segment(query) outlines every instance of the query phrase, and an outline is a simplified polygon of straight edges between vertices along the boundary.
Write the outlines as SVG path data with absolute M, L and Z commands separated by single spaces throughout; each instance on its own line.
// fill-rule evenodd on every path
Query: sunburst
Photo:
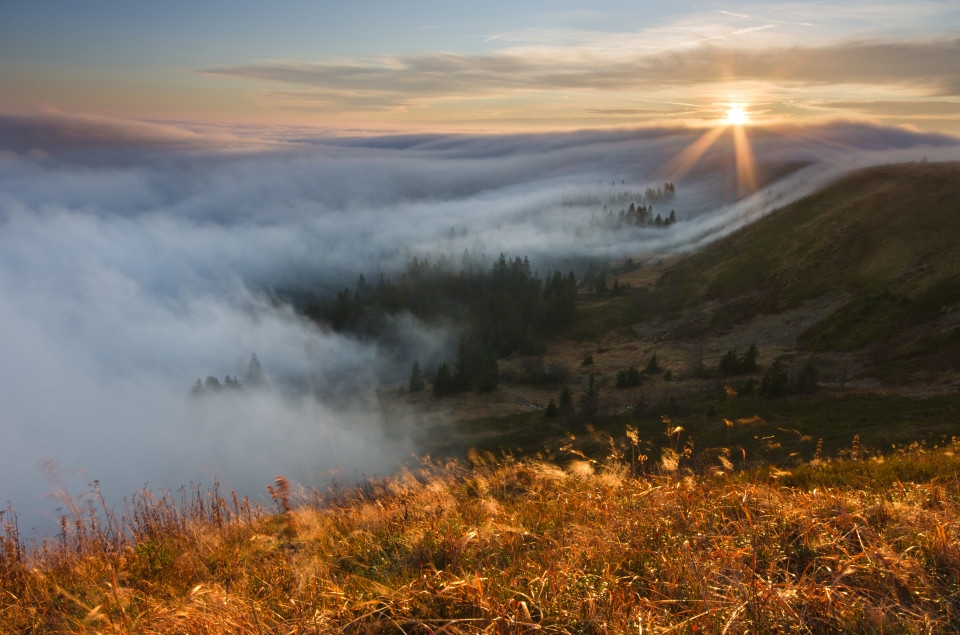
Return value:
M 746 105 L 738 102 L 725 103 L 726 117 L 717 121 L 717 125 L 707 130 L 702 136 L 676 156 L 667 165 L 665 171 L 674 179 L 682 178 L 726 132 L 732 132 L 734 156 L 739 194 L 743 196 L 753 193 L 757 189 L 756 168 L 755 161 L 748 137 L 747 129 L 750 123 L 750 115 Z
M 723 122 L 727 125 L 738 126 L 748 125 L 749 121 L 749 115 L 745 108 L 742 104 L 735 103 L 728 106 L 727 115 Z

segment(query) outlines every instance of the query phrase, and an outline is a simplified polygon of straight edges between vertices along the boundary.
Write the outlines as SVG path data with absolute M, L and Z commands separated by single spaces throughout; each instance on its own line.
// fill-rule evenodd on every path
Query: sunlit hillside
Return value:
M 851 353 L 865 372 L 899 383 L 905 380 L 939 383 L 958 380 L 960 290 L 960 163 L 917 163 L 877 167 L 857 172 L 678 263 L 659 279 L 651 296 L 659 308 L 683 317 L 674 331 L 685 338 L 749 328 L 751 320 L 762 315 L 787 315 L 803 307 L 819 307 L 795 341 L 803 351 Z

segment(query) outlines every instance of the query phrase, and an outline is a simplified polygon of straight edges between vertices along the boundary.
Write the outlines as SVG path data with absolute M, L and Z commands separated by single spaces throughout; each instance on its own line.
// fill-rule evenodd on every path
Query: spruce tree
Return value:
M 592 417 L 596 415 L 599 407 L 599 387 L 596 382 L 596 373 L 590 373 L 588 380 L 588 387 L 581 396 L 581 414 L 586 417 Z
M 454 393 L 455 389 L 453 383 L 453 379 L 448 366 L 444 361 L 437 369 L 432 388 L 434 396 L 439 397 L 447 396 Z
M 654 353 L 649 360 L 645 369 L 646 374 L 655 374 L 661 372 L 662 368 L 659 366 L 656 353 Z
M 262 368 L 256 354 L 253 353 L 249 362 L 246 380 L 247 385 L 253 387 L 257 387 L 261 386 L 265 383 Z
M 488 347 L 485 351 L 477 381 L 477 388 L 480 393 L 488 393 L 493 391 L 499 384 L 499 369 L 496 357 Z
M 558 401 L 558 407 L 560 414 L 567 415 L 571 414 L 573 410 L 573 397 L 571 389 L 567 386 L 563 386 L 559 394 Z
M 756 372 L 759 368 L 757 363 L 758 351 L 756 344 L 752 343 L 741 361 L 741 372 L 748 373 Z
M 412 367 L 409 379 L 408 386 L 410 393 L 423 391 L 425 386 L 425 385 L 421 369 L 418 361 L 415 360 Z

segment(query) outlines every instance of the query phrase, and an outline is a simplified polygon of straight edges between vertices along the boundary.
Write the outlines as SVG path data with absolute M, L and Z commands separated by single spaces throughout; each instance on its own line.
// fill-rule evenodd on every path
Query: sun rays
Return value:
M 733 139 L 734 162 L 736 170 L 738 194 L 742 197 L 753 193 L 757 188 L 757 175 L 756 164 L 746 128 L 750 123 L 750 115 L 745 104 L 734 102 L 723 104 L 726 108 L 726 116 L 715 126 L 707 130 L 702 136 L 672 159 L 665 167 L 665 172 L 673 179 L 679 179 L 686 175 L 725 134 L 732 133 Z

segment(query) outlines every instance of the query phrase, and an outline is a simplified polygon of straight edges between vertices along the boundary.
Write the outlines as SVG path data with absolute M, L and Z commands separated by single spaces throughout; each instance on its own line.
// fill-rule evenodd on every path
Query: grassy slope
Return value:
M 960 272 L 960 165 L 954 163 L 883 166 L 857 172 L 813 195 L 678 263 L 661 277 L 656 292 L 661 304 L 675 311 L 689 310 L 709 301 L 715 303 L 709 319 L 692 326 L 691 336 L 740 324 L 758 314 L 783 312 L 829 292 L 843 292 L 847 302 L 799 337 L 799 344 L 812 350 L 865 350 L 879 365 L 879 374 L 894 375 L 956 371 L 960 366 Z
M 935 450 L 915 448 L 884 459 L 857 457 L 816 462 L 789 473 L 767 468 L 734 474 L 707 456 L 680 457 L 677 468 L 650 473 L 628 440 L 613 443 L 607 460 L 553 463 L 474 456 L 471 465 L 437 464 L 384 481 L 369 483 L 282 512 L 284 493 L 277 491 L 278 514 L 269 515 L 203 492 L 181 502 L 138 500 L 122 518 L 74 524 L 61 540 L 22 560 L 9 527 L 0 545 L 0 633 L 55 632 L 86 633 L 372 633 L 505 633 L 714 632 L 945 632 L 960 629 L 960 461 L 958 444 Z M 121 520 L 131 533 L 128 539 L 115 533 Z

